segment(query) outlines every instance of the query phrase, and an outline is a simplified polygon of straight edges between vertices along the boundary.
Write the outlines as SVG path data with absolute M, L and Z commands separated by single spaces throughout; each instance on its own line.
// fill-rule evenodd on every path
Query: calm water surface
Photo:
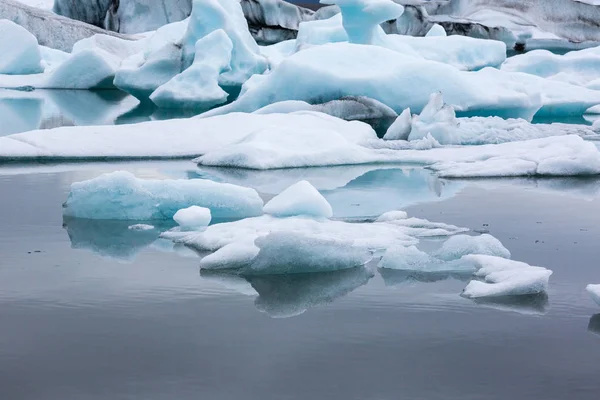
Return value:
M 424 169 L 372 166 L 260 172 L 198 168 L 190 162 L 148 162 L 115 164 L 86 164 L 0 167 L 0 399 L 361 399 L 597 399 L 600 392 L 600 310 L 583 291 L 586 284 L 600 281 L 599 251 L 600 225 L 600 180 L 440 180 Z M 248 281 L 198 272 L 199 259 L 189 250 L 158 239 L 159 230 L 130 231 L 127 222 L 63 220 L 61 207 L 71 183 L 123 168 L 145 178 L 206 178 L 252 186 L 267 200 L 298 179 L 309 179 L 330 200 L 338 218 L 371 217 L 392 209 L 405 208 L 411 215 L 479 230 L 488 230 L 512 252 L 513 258 L 554 270 L 548 295 L 509 302 L 474 302 L 459 296 L 469 277 L 412 276 L 396 271 L 379 271 L 372 277 L 359 270 L 285 277 L 263 277 Z

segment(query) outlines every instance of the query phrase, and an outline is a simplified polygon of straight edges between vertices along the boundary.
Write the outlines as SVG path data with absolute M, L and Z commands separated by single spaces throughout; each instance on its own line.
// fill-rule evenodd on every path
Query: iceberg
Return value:
M 113 173 L 105 174 L 93 179 L 72 184 L 71 190 L 63 208 L 63 214 L 68 217 L 92 219 L 137 220 L 158 220 L 171 219 L 177 211 L 194 205 L 201 206 L 209 209 L 214 217 L 238 218 L 261 215 L 263 204 L 262 200 L 254 190 L 238 186 L 204 180 L 145 180 L 139 179 L 129 172 L 119 171 Z
M 384 140 L 408 140 L 409 136 L 411 132 L 412 118 L 410 108 L 407 108 L 399 115 L 388 129 L 383 137 Z
M 159 107 L 166 108 L 202 108 L 207 109 L 226 102 L 229 95 L 218 84 L 220 75 L 230 69 L 230 63 L 233 45 L 224 30 L 215 30 L 195 43 L 195 57 L 191 66 L 181 73 L 175 76 L 170 80 L 157 88 L 150 96 L 150 100 Z
M 441 91 L 448 102 L 460 111 L 476 114 L 520 117 L 531 119 L 541 106 L 540 92 L 531 91 L 521 82 L 515 82 L 511 74 L 491 69 L 475 72 L 464 72 L 446 64 L 409 57 L 381 47 L 346 43 L 334 43 L 304 49 L 285 59 L 270 73 L 262 77 L 259 82 L 244 90 L 235 102 L 205 113 L 206 116 L 238 111 L 252 112 L 275 102 L 289 100 L 298 100 L 316 104 L 338 99 L 345 96 L 365 96 L 383 103 L 398 113 L 409 107 L 414 112 L 420 112 L 427 103 L 431 93 Z M 481 91 L 480 87 L 486 87 L 487 91 Z M 289 82 L 296 82 L 292 88 Z
M 589 284 L 586 288 L 587 291 L 590 295 L 593 300 L 599 305 L 600 305 L 600 285 L 595 285 Z
M 43 71 L 41 63 L 41 55 L 37 40 L 35 37 L 24 28 L 8 20 L 2 19 L 0 22 L 0 52 L 2 56 L 0 59 L 0 74 L 23 75 L 39 73 Z
M 525 263 L 514 261 L 499 257 L 483 255 L 466 255 L 461 260 L 466 263 L 470 263 L 478 269 L 475 275 L 484 281 L 475 280 L 471 281 L 464 289 L 462 295 L 469 298 L 513 296 L 529 295 L 541 293 L 546 291 L 552 271 L 541 267 L 531 266 Z
M 289 187 L 265 204 L 263 211 L 267 214 L 279 217 L 300 216 L 309 216 L 317 218 L 331 218 L 333 214 L 332 207 L 327 201 L 309 182 L 302 180 Z
M 198 229 L 203 228 L 209 225 L 211 221 L 211 212 L 209 208 L 202 207 L 196 206 L 192 206 L 187 208 L 181 209 L 174 214 L 173 219 L 182 229 L 187 230 L 194 230 Z
M 456 235 L 445 241 L 441 248 L 434 253 L 437 258 L 447 261 L 459 259 L 465 255 L 472 254 L 494 256 L 509 259 L 511 255 L 510 251 L 504 247 L 500 241 L 491 235 L 487 234 L 483 234 L 478 236 L 460 235 Z

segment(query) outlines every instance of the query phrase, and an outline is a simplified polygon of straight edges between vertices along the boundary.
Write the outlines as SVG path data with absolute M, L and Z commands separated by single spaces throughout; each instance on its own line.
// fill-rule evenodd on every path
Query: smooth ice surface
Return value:
M 174 215 L 173 219 L 182 229 L 187 230 L 192 230 L 205 227 L 209 225 L 211 221 L 211 212 L 209 208 L 201 207 L 195 205 L 190 207 L 178 210 Z
M 43 71 L 41 63 L 41 56 L 38 43 L 35 37 L 24 28 L 8 20 L 0 19 L 0 74 L 25 75 L 39 73 Z
M 483 281 L 473 280 L 466 286 L 462 294 L 466 297 L 471 298 L 491 297 L 514 296 L 538 294 L 546 291 L 552 271 L 545 268 L 532 266 L 522 262 L 514 261 L 499 257 L 483 255 L 467 255 L 461 259 L 467 263 L 472 263 L 477 269 L 476 276 Z
M 398 113 L 408 108 L 417 113 L 427 104 L 430 94 L 439 91 L 443 92 L 446 101 L 458 110 L 466 112 L 505 115 L 532 118 L 541 105 L 539 92 L 532 91 L 520 82 L 514 82 L 511 74 L 491 69 L 475 72 L 464 72 L 448 65 L 407 56 L 381 47 L 343 43 L 334 43 L 305 49 L 285 59 L 270 74 L 263 76 L 259 83 L 245 90 L 235 102 L 211 111 L 205 115 L 221 114 L 234 111 L 252 112 L 275 102 L 289 100 L 299 100 L 311 103 L 321 103 L 347 96 L 366 96 L 383 103 Z M 480 87 L 487 87 L 484 92 Z M 289 82 L 296 83 L 290 87 Z
M 192 157 L 207 153 L 239 142 L 255 132 L 268 130 L 275 131 L 285 125 L 291 136 L 301 139 L 303 135 L 314 130 L 333 131 L 340 137 L 356 142 L 377 137 L 370 126 L 359 122 L 347 122 L 324 114 L 312 112 L 261 115 L 239 113 L 209 118 L 197 118 L 147 122 L 136 124 L 117 126 L 65 127 L 48 130 L 38 130 L 10 136 L 0 137 L 0 160 L 65 159 L 145 158 L 171 158 Z
M 65 216 L 90 219 L 145 220 L 154 220 L 171 219 L 177 211 L 194 205 L 208 208 L 214 217 L 245 217 L 258 215 L 262 213 L 263 202 L 254 189 L 204 180 L 147 180 L 139 179 L 129 172 L 120 171 L 102 175 L 93 179 L 73 184 L 63 210 Z
M 229 70 L 233 46 L 232 42 L 224 31 L 220 29 L 210 33 L 196 42 L 194 60 L 191 66 L 155 90 L 150 97 L 151 101 L 160 107 L 167 108 L 209 108 L 227 101 L 228 94 L 219 85 L 219 75 Z
M 263 211 L 268 214 L 279 217 L 298 216 L 310 216 L 320 218 L 328 218 L 332 217 L 333 213 L 332 207 L 327 201 L 309 182 L 302 180 L 289 187 L 265 204 Z
M 599 305 L 600 305 L 600 285 L 595 285 L 591 284 L 586 287 L 587 291 L 590 295 L 593 300 Z

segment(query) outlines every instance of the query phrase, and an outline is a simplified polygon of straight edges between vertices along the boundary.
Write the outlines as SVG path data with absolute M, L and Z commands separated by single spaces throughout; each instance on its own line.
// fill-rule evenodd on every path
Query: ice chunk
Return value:
M 46 88 L 67 89 L 107 89 L 114 88 L 113 81 L 119 62 L 116 57 L 100 49 L 90 49 L 88 50 L 83 50 L 73 54 L 56 68 L 49 73 L 48 79 L 45 85 Z
M 343 22 L 343 26 L 350 42 L 360 44 L 373 44 L 374 38 L 381 29 L 379 25 L 383 22 L 397 18 L 404 12 L 404 7 L 389 0 L 322 0 L 321 4 L 334 4 L 340 7 Z
M 254 74 L 262 74 L 267 68 L 267 61 L 260 53 L 260 49 L 250 34 L 240 3 L 236 0 L 193 0 L 192 12 L 189 21 L 187 31 L 183 39 L 184 59 L 184 67 L 189 66 L 194 58 L 196 42 L 215 30 L 223 29 L 231 40 L 233 47 L 230 64 L 231 69 L 221 74 L 219 82 L 222 86 L 240 86 Z
M 73 184 L 63 211 L 65 216 L 93 219 L 142 220 L 159 220 L 172 218 L 178 210 L 195 205 L 209 208 L 213 216 L 237 218 L 258 215 L 262 213 L 263 202 L 254 189 L 204 180 L 142 180 L 127 172 L 121 171 L 102 175 L 93 179 Z
M 506 249 L 498 239 L 488 234 L 483 234 L 478 236 L 460 235 L 456 235 L 449 238 L 442 246 L 439 250 L 434 253 L 437 258 L 448 261 L 458 259 L 465 255 L 472 254 L 486 255 L 506 258 L 510 258 L 511 255 L 508 249 Z
M 463 296 L 470 298 L 510 296 L 530 295 L 545 292 L 547 289 L 549 279 L 553 271 L 540 267 L 534 267 L 522 262 L 514 261 L 499 257 L 482 255 L 467 255 L 461 260 L 467 263 L 472 263 L 478 270 L 475 275 L 484 281 L 472 280 L 463 291 Z
M 371 253 L 363 247 L 354 246 L 354 242 L 339 239 L 314 237 L 300 232 L 274 232 L 265 236 L 257 238 L 255 243 L 259 250 L 258 254 L 249 266 L 241 272 L 246 275 L 255 274 L 281 274 L 335 271 L 357 267 L 366 264 L 372 257 Z
M 429 31 L 427 32 L 426 37 L 444 37 L 448 36 L 444 28 L 440 25 L 436 23 L 437 24 L 433 24 Z
M 218 84 L 220 74 L 229 70 L 233 46 L 225 31 L 219 29 L 198 40 L 195 45 L 195 56 L 193 64 L 183 72 L 177 75 L 153 92 L 149 99 L 161 108 L 203 108 L 207 109 L 219 104 L 226 102 L 228 95 Z
M 473 272 L 474 268 L 472 266 L 449 263 L 425 253 L 414 246 L 397 246 L 387 249 L 379 264 L 379 268 L 406 271 L 415 271 L 421 273 L 465 272 L 466 273 Z
M 164 84 L 182 71 L 182 51 L 181 47 L 173 43 L 166 43 L 161 48 L 146 55 L 143 53 L 138 53 L 124 60 L 115 75 L 114 84 L 118 88 L 127 92 L 141 99 L 147 98 L 160 86 Z
M 412 116 L 409 108 L 407 108 L 398 116 L 394 122 L 388 129 L 385 134 L 383 138 L 385 140 L 408 140 L 411 131 L 412 121 Z
M 234 111 L 252 112 L 275 102 L 289 100 L 299 100 L 311 103 L 321 103 L 347 96 L 366 96 L 383 103 L 398 113 L 409 107 L 414 112 L 420 112 L 428 101 L 430 94 L 439 91 L 443 92 L 447 102 L 463 112 L 532 118 L 541 105 L 539 92 L 531 91 L 521 82 L 515 83 L 511 74 L 495 70 L 472 72 L 463 72 L 445 64 L 408 57 L 382 47 L 340 43 L 307 48 L 289 57 L 270 73 L 262 78 L 259 83 L 247 89 L 233 103 L 208 112 L 205 116 L 221 114 Z M 292 91 L 288 82 L 295 82 Z M 486 86 L 485 92 L 479 89 Z
M 203 207 L 196 206 L 192 206 L 187 208 L 178 210 L 173 217 L 174 221 L 184 230 L 194 230 L 205 227 L 209 225 L 211 220 L 211 213 L 210 209 Z
M 127 226 L 129 230 L 140 231 L 150 230 L 154 230 L 156 228 L 152 225 L 146 224 L 134 224 L 134 225 Z
M 0 74 L 15 74 L 22 75 L 39 73 L 43 71 L 41 63 L 41 56 L 38 43 L 35 37 L 24 28 L 8 20 L 0 19 L 0 54 L 3 54 L 0 58 Z
M 599 305 L 600 305 L 600 285 L 595 285 L 589 284 L 586 288 L 587 291 L 590 295 L 593 300 Z
M 227 244 L 214 252 L 202 258 L 200 265 L 200 270 L 230 270 L 234 271 L 241 270 L 249 266 L 257 256 L 260 250 L 255 244 L 255 237 L 252 236 L 246 240 L 241 240 Z
M 272 199 L 264 206 L 263 211 L 268 214 L 280 217 L 297 216 L 301 215 L 321 218 L 328 218 L 332 217 L 333 213 L 331 205 L 326 200 L 309 182 L 302 180 L 291 186 Z

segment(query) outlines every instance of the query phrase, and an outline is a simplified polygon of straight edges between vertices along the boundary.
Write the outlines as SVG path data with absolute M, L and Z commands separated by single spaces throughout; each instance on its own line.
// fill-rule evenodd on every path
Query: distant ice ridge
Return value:
M 142 180 L 127 172 L 121 171 L 102 175 L 93 179 L 73 184 L 63 210 L 64 216 L 79 218 L 112 220 L 156 220 L 171 219 L 181 209 L 196 205 L 210 209 L 211 214 L 217 217 L 239 218 L 260 215 L 262 212 L 263 202 L 256 192 L 252 189 L 229 184 L 220 183 L 204 180 Z M 198 218 L 180 213 L 177 218 L 187 226 L 186 221 L 195 220 L 189 223 L 193 225 Z
M 600 90 L 600 47 L 594 47 L 588 49 L 573 51 L 563 55 L 554 54 L 546 50 L 537 50 L 512 57 L 503 64 L 501 69 L 505 71 L 516 72 L 522 72 L 553 80 L 564 82 L 571 84 L 585 87 L 596 90 Z
M 147 42 L 147 46 L 144 50 L 125 59 L 116 74 L 114 84 L 119 88 L 141 99 L 149 98 L 162 107 L 210 107 L 224 102 L 228 99 L 225 90 L 237 89 L 253 75 L 265 72 L 268 66 L 266 58 L 261 55 L 259 47 L 250 34 L 239 2 L 235 0 L 194 0 L 191 15 L 187 20 L 161 27 Z
M 593 300 L 599 305 L 600 305 L 600 285 L 595 285 L 589 284 L 586 288 L 587 291 L 590 295 Z

